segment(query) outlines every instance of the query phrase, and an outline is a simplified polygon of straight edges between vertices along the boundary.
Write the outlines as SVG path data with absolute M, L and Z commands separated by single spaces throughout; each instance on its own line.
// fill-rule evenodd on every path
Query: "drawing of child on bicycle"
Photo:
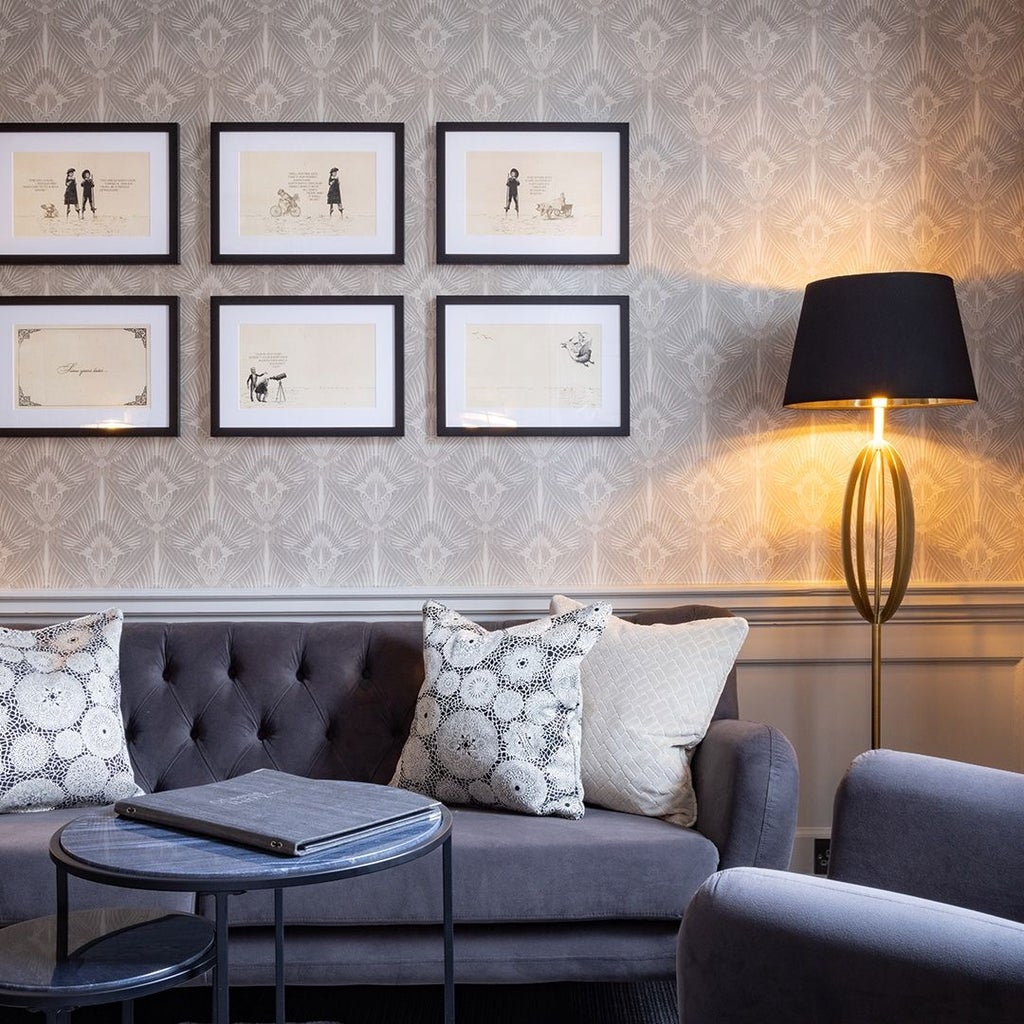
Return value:
M 271 215 L 275 217 L 286 216 L 299 216 L 300 212 L 300 208 L 298 198 L 298 194 L 292 195 L 282 188 L 277 189 L 278 200 L 270 209 Z

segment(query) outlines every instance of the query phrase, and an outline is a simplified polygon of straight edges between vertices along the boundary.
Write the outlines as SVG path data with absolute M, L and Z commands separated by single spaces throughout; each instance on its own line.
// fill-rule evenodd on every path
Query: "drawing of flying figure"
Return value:
M 520 183 L 518 169 L 514 167 L 510 169 L 506 184 L 506 199 L 504 208 L 507 215 L 511 205 L 514 205 L 517 217 L 519 213 L 519 200 L 518 195 Z
M 340 189 L 340 180 L 338 176 L 339 168 L 331 167 L 329 173 L 327 195 L 327 201 L 329 208 L 329 215 L 333 216 L 335 206 L 337 206 L 339 215 L 343 215 L 343 208 Z
M 81 215 L 83 218 L 87 205 L 91 210 L 95 218 L 96 210 L 94 200 L 94 193 L 95 183 L 89 169 L 83 169 L 81 185 L 82 192 Z
M 579 330 L 574 338 L 562 343 L 561 347 L 566 349 L 574 361 L 586 366 L 593 365 L 592 352 L 592 339 L 588 331 Z
M 66 217 L 69 215 L 72 204 L 81 218 L 79 203 L 77 183 L 75 177 L 75 168 L 72 167 L 67 170 L 66 175 L 64 199 L 66 210 Z

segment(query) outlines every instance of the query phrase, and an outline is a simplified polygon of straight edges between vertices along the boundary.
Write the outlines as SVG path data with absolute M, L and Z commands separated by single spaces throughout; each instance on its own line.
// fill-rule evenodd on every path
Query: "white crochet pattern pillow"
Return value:
M 119 650 L 123 616 L 119 609 L 109 610 L 34 631 L 22 631 L 0 628 L 0 812 L 39 810 L 110 803 L 140 793 L 129 760 L 120 705 Z
M 690 753 L 706 734 L 729 672 L 748 633 L 748 623 L 741 617 L 710 618 L 677 624 L 637 625 L 612 615 L 602 636 L 582 666 L 583 717 L 581 749 L 581 775 L 588 802 L 607 808 L 663 818 L 685 827 L 696 823 L 697 810 L 689 763 Z M 563 614 L 581 605 L 558 594 L 551 601 L 551 614 Z
M 446 803 L 483 805 L 529 814 L 579 818 L 584 812 L 580 772 L 580 664 L 600 636 L 611 610 L 608 604 L 596 604 L 561 615 L 491 632 L 438 602 L 429 601 L 423 607 L 425 679 L 417 700 L 413 724 L 391 784 L 422 793 Z

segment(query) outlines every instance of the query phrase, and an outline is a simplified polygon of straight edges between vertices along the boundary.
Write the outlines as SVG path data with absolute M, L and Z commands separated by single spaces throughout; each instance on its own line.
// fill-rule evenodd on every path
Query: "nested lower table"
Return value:
M 48 1024 L 66 1020 L 69 1011 L 80 1006 L 117 1001 L 122 1002 L 122 1024 L 132 1024 L 134 999 L 169 988 L 213 968 L 215 961 L 215 936 L 213 923 L 195 915 L 153 910 L 113 908 L 79 911 L 20 922 L 0 930 L 0 1005 L 45 1012 Z
M 299 857 L 280 856 L 226 842 L 121 818 L 110 811 L 87 814 L 68 823 L 51 838 L 50 855 L 57 867 L 57 918 L 68 914 L 68 874 L 119 887 L 169 891 L 190 891 L 214 896 L 216 950 L 213 1017 L 215 1024 L 230 1024 L 229 995 L 228 902 L 231 895 L 254 889 L 273 889 L 275 926 L 275 1012 L 277 1024 L 284 1024 L 284 951 L 283 890 L 288 887 L 331 881 L 384 870 L 415 859 L 442 846 L 442 889 L 445 1023 L 454 1024 L 454 981 L 451 852 L 452 812 L 436 804 L 431 811 L 378 836 L 370 835 L 334 848 Z

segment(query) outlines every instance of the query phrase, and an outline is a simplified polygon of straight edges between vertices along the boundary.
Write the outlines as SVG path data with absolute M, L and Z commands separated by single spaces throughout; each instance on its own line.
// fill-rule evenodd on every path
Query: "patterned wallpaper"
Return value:
M 781 397 L 803 284 L 816 277 L 873 269 L 928 269 L 956 278 L 981 399 L 977 407 L 897 412 L 889 427 L 908 464 L 920 523 L 915 582 L 1020 581 L 1024 573 L 1024 11 L 1018 0 L 52 0 L 0 0 L 0 117 L 20 121 L 174 121 L 181 124 L 181 265 L 170 267 L 2 267 L 4 294 L 178 294 L 182 300 L 182 426 L 180 438 L 6 439 L 0 444 L 0 584 L 6 589 L 94 588 L 579 587 L 837 581 L 839 508 L 846 473 L 870 426 L 856 414 L 783 411 Z M 631 125 L 632 252 L 625 267 L 452 267 L 433 260 L 433 123 L 496 120 L 628 121 Z M 407 254 L 402 267 L 212 266 L 209 259 L 208 126 L 211 120 L 402 121 L 406 126 Z M 629 294 L 632 312 L 632 436 L 601 439 L 436 438 L 433 421 L 433 300 L 438 294 Z M 210 439 L 208 297 L 278 293 L 405 295 L 407 436 L 397 439 Z

